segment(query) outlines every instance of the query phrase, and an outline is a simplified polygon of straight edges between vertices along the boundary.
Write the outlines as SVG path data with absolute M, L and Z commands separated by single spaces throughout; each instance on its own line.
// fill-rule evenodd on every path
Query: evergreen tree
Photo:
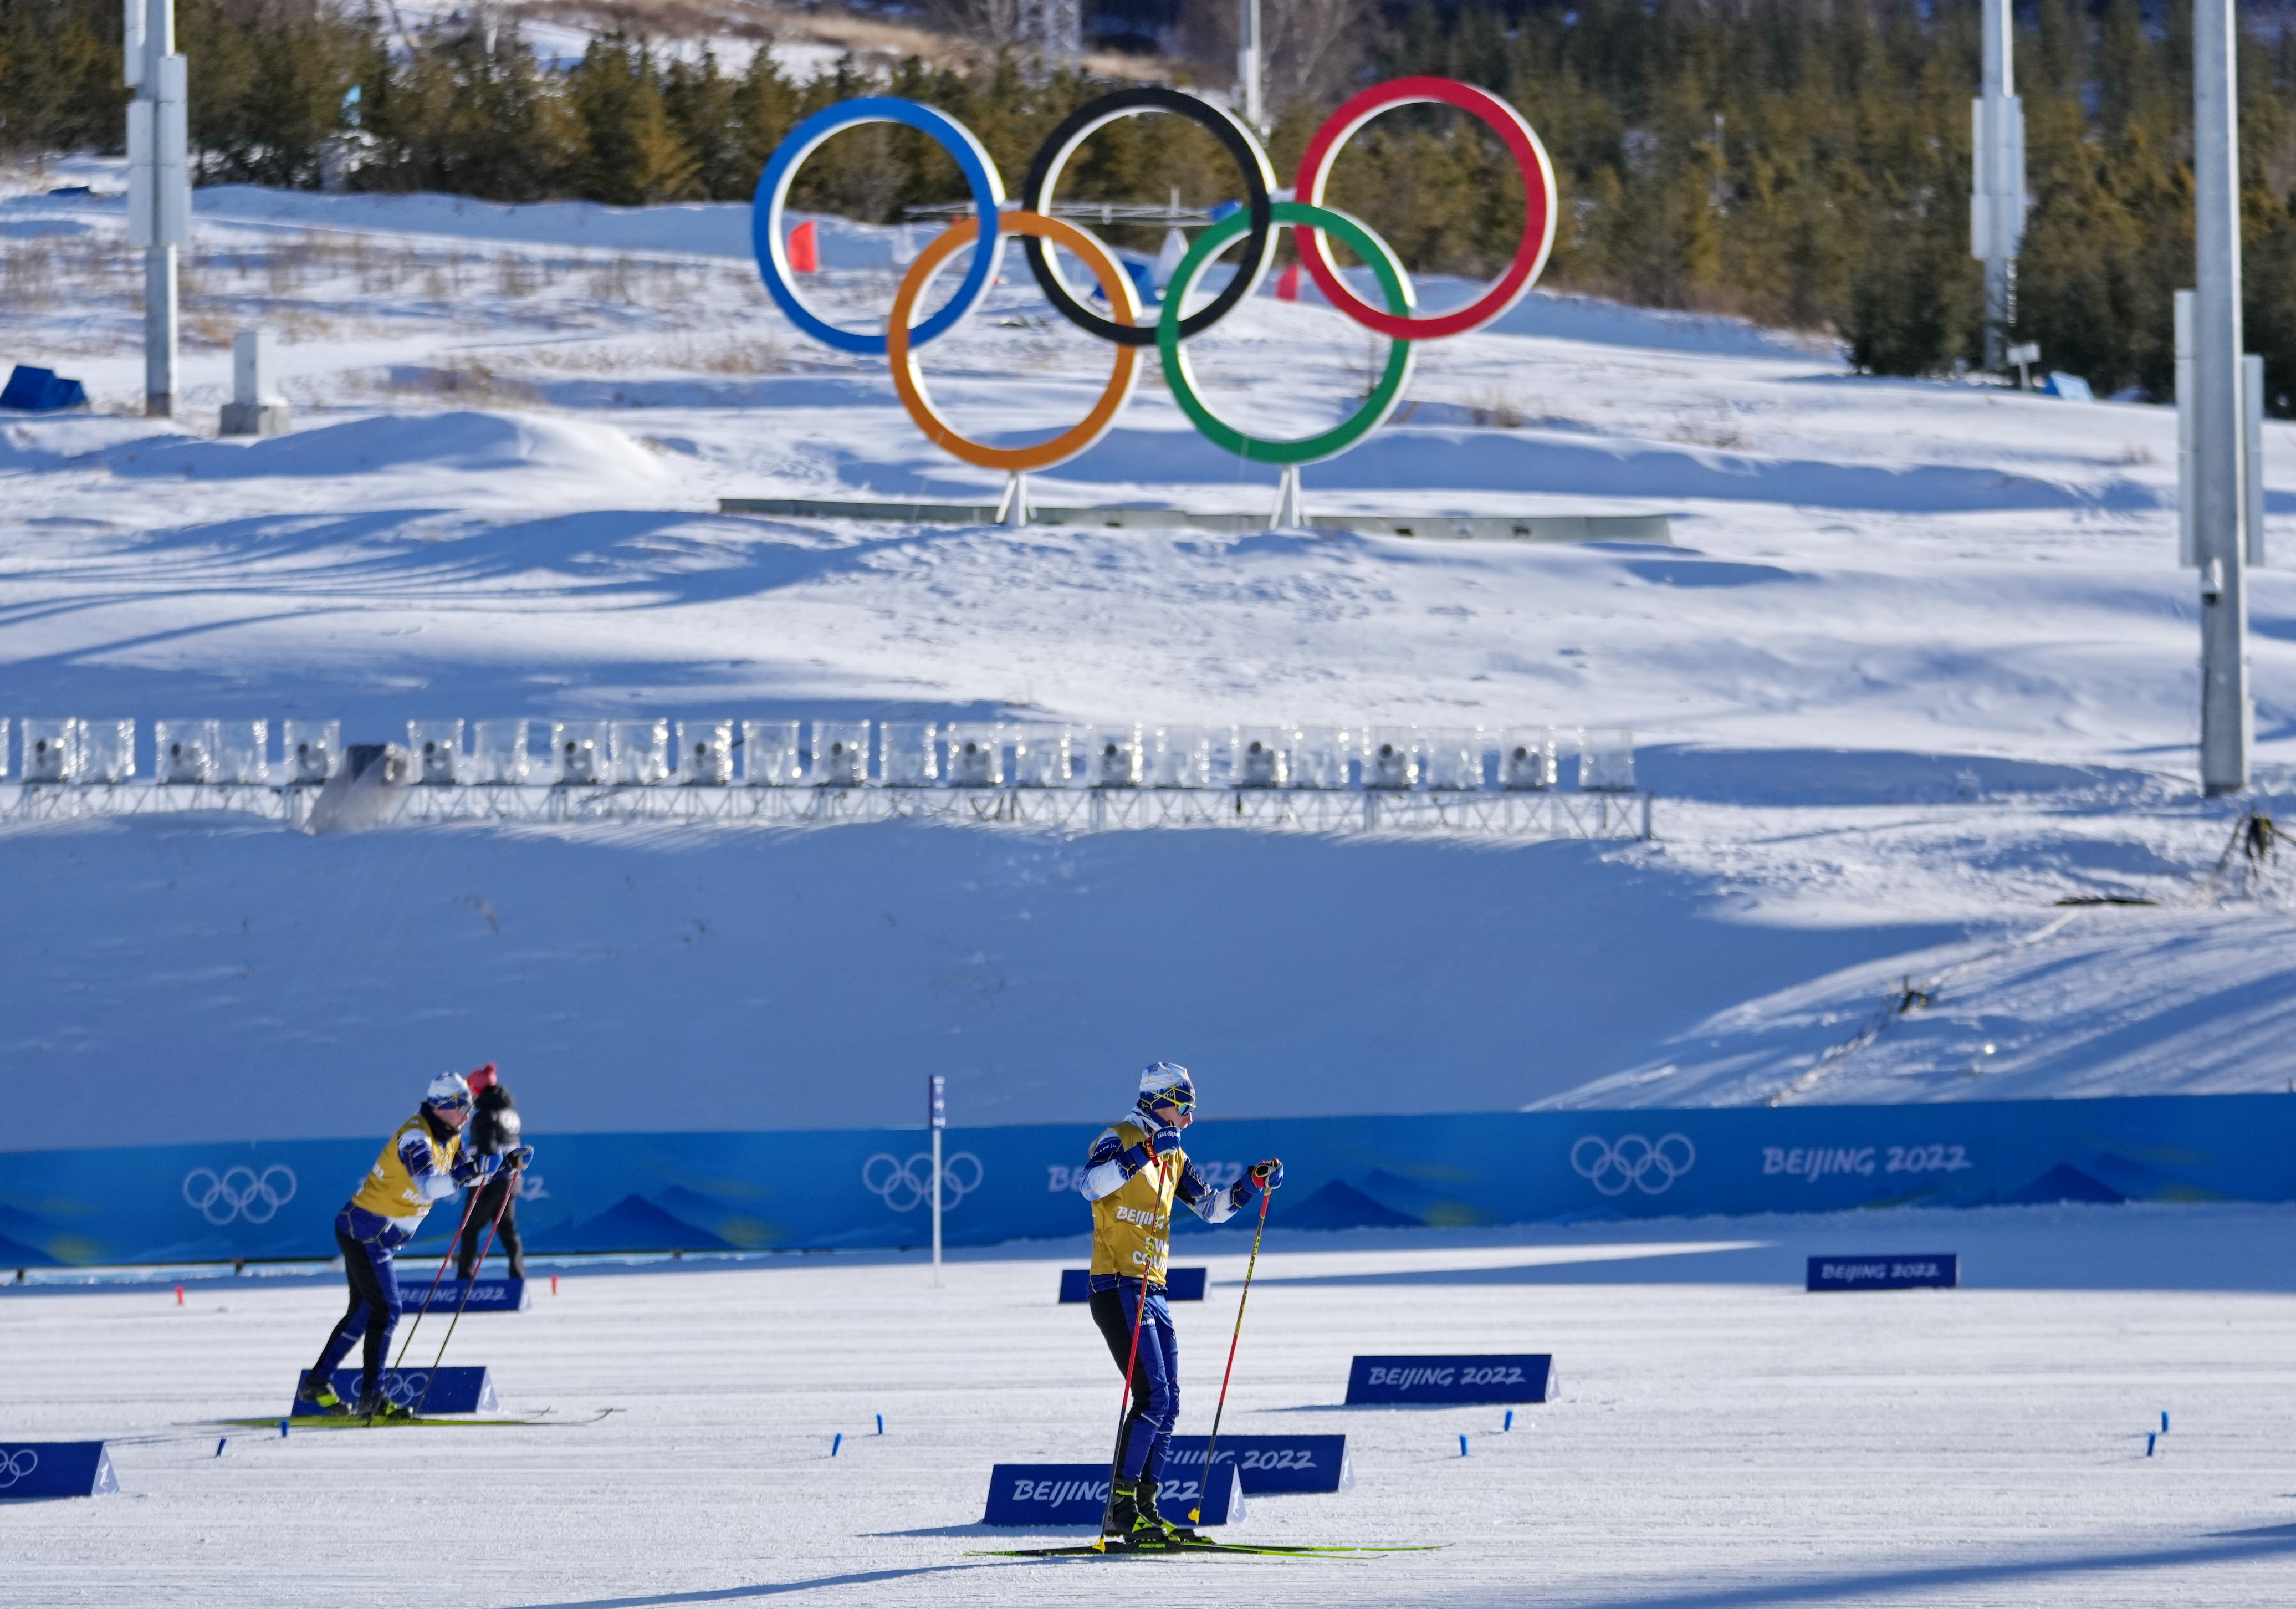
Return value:
M 680 140 L 666 110 L 660 76 L 649 48 L 617 31 L 592 42 L 571 76 L 567 94 L 581 135 L 576 180 L 585 196 L 613 204 L 634 206 L 697 198 L 700 160 Z

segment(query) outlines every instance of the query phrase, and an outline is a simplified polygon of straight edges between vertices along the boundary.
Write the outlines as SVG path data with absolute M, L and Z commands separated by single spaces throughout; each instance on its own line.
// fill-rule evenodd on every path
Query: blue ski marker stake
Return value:
M 884 1424 L 883 1416 L 881 1412 L 875 1416 L 876 1428 L 876 1433 L 881 1436 L 884 1434 Z
M 227 1444 L 228 1437 L 219 1438 L 214 1456 L 217 1457 L 222 1457 Z
M 1458 1438 L 1460 1445 L 1460 1453 L 1463 1457 L 1469 1456 L 1469 1439 L 1466 1434 L 1461 1433 Z
M 282 1439 L 286 1439 L 290 1433 L 290 1423 L 288 1419 L 283 1418 L 279 1423 L 279 1433 Z
M 2160 1433 L 2166 1434 L 2169 1429 L 2169 1415 L 2168 1410 L 2162 1410 L 2161 1416 L 2161 1429 Z
M 840 1432 L 833 1437 L 831 1455 L 832 1458 L 838 1456 L 842 1439 Z
M 1505 1414 L 1503 1428 L 1511 1433 L 1514 1413 L 1513 1409 L 1508 1409 Z
M 2148 1433 L 2146 1457 L 2150 1457 L 2154 1456 L 2155 1446 L 2157 1439 L 2157 1433 Z

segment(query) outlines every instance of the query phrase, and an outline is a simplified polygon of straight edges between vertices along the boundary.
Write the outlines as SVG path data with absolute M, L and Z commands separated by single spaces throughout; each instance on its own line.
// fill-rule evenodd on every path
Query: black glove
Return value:
M 534 1148 L 529 1145 L 521 1145 L 505 1154 L 504 1160 L 508 1166 L 520 1170 L 529 1166 L 534 1157 Z

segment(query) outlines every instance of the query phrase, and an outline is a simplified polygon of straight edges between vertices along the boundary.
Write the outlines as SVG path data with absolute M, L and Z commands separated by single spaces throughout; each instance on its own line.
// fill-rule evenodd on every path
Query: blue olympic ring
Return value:
M 967 127 L 938 110 L 898 97 L 864 97 L 827 108 L 800 123 L 777 147 L 761 176 L 755 196 L 752 218 L 753 246 L 765 286 L 784 313 L 804 332 L 832 349 L 862 355 L 885 355 L 887 336 L 850 332 L 827 323 L 806 306 L 795 290 L 786 255 L 782 223 L 788 193 L 800 163 L 832 135 L 855 124 L 895 122 L 921 131 L 940 144 L 955 161 L 966 179 L 979 218 L 979 234 L 969 271 L 948 303 L 911 332 L 910 345 L 915 349 L 940 337 L 971 314 L 989 290 L 999 253 L 997 215 L 1005 195 L 994 160 Z

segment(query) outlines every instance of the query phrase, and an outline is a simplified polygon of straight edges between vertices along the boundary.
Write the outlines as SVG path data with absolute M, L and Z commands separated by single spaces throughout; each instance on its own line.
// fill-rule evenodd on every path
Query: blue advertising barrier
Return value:
M 1355 1483 L 1344 1435 L 1222 1435 L 1216 1457 L 1220 1468 L 1234 1467 L 1245 1494 L 1292 1493 L 1326 1493 L 1352 1489 Z M 1166 1467 L 1176 1472 L 1194 1472 L 1202 1466 L 1210 1446 L 1210 1436 L 1174 1436 L 1170 1443 Z
M 55 1442 L 0 1441 L 0 1499 L 89 1497 L 117 1493 L 119 1487 L 104 1441 Z
M 501 1407 L 487 1367 L 450 1367 L 435 1369 L 385 1369 L 381 1390 L 389 1400 L 411 1409 L 419 1402 L 423 1416 L 493 1411 Z M 358 1397 L 363 1368 L 339 1368 L 331 1378 L 335 1392 L 348 1406 Z M 312 1371 L 299 1370 L 296 1392 L 300 1393 Z
M 2125 1097 L 2053 1101 L 1201 1121 L 1189 1131 L 1190 1153 L 1214 1187 L 1241 1175 L 1246 1157 L 1283 1155 L 1289 1181 L 1272 1204 L 1271 1225 L 1295 1228 L 1481 1224 L 2007 1203 L 2296 1200 L 2296 1097 L 2283 1095 Z M 537 1163 L 521 1181 L 521 1224 L 529 1253 L 924 1246 L 930 1243 L 931 1151 L 921 1131 L 876 1130 L 533 1135 Z M 372 1160 L 388 1121 L 357 1138 L 0 1153 L 0 1267 L 333 1257 L 332 1219 Z M 946 1240 L 961 1247 L 1079 1234 L 1090 1224 L 1071 1163 L 1095 1130 L 1083 1124 L 948 1129 L 943 1183 Z M 459 1220 L 451 1202 L 431 1211 L 415 1253 L 439 1256 Z M 1214 1228 L 1181 1213 L 1175 1234 L 1248 1239 L 1254 1213 Z
M 1203 1301 L 1209 1270 L 1202 1266 L 1193 1267 L 1167 1267 L 1165 1290 L 1168 1301 Z M 1058 1301 L 1062 1303 L 1083 1303 L 1090 1300 L 1089 1270 L 1070 1268 L 1062 1270 Z
M 422 1309 L 427 1299 L 432 1313 L 453 1313 L 460 1302 L 464 1313 L 524 1311 L 530 1306 L 524 1278 L 512 1277 L 490 1277 L 482 1274 L 471 1285 L 467 1302 L 463 1301 L 463 1282 L 451 1278 L 439 1280 L 434 1292 L 430 1280 L 410 1278 L 407 1270 L 400 1269 L 398 1284 L 402 1306 L 409 1315 Z
M 983 1524 L 1044 1528 L 1079 1525 L 1099 1526 L 1106 1510 L 1110 1486 L 1109 1465 L 1083 1464 L 999 1465 L 993 1467 Z M 1244 1496 L 1233 1469 L 1223 1457 L 1220 1461 L 1225 1479 L 1215 1479 L 1201 1504 L 1201 1525 L 1218 1525 L 1244 1518 Z M 1157 1504 L 1168 1517 L 1182 1516 L 1199 1505 L 1200 1479 L 1196 1474 L 1167 1475 L 1159 1482 Z
M 1810 1292 L 1897 1290 L 1916 1288 L 1956 1288 L 1958 1282 L 1958 1256 L 1951 1254 L 1811 1258 L 1808 1259 L 1807 1290 Z
M 1548 1400 L 1557 1385 L 1550 1354 L 1503 1355 L 1357 1356 L 1353 1360 L 1346 1400 L 1349 1405 L 1538 1403 Z

